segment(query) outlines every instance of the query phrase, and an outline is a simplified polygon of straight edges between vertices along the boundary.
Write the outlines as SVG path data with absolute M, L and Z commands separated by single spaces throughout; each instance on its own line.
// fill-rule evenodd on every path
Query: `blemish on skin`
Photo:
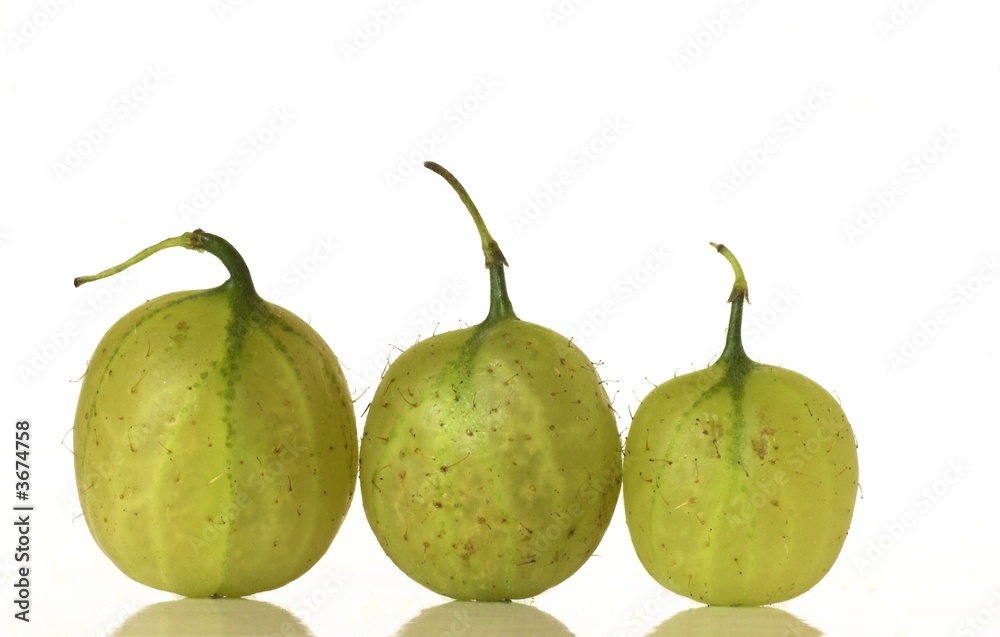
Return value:
M 450 468 L 455 466 L 459 464 L 468 458 L 472 453 L 467 453 L 463 458 L 450 465 L 445 465 L 440 467 L 440 473 L 446 473 Z
M 752 445 L 755 452 L 758 457 L 763 460 L 766 454 L 767 450 L 766 440 L 758 439 L 753 441 Z
M 461 555 L 462 558 L 466 560 L 470 559 L 472 555 L 477 551 L 475 545 L 470 542 L 465 543 L 463 546 L 464 551 Z
M 397 391 L 402 399 L 409 405 L 413 408 L 417 407 L 419 403 L 417 402 L 412 402 L 404 394 L 401 389 L 397 387 Z M 408 390 L 407 394 L 411 397 L 415 396 L 412 390 Z
M 676 510 L 682 508 L 682 507 L 694 504 L 698 501 L 696 497 L 691 497 L 679 505 L 674 508 L 674 510 Z
M 190 329 L 189 324 L 185 321 L 181 321 L 176 326 L 177 334 L 173 335 L 170 337 L 178 346 L 183 344 L 187 339 L 188 335 L 187 333 Z
M 139 378 L 134 385 L 130 388 L 129 392 L 133 394 L 135 394 L 139 385 L 143 379 L 145 374 L 145 370 L 143 370 Z
M 774 435 L 774 429 L 763 429 L 757 439 L 752 442 L 752 446 L 759 459 L 764 460 L 769 446 L 769 437 Z
M 429 459 L 432 461 L 436 460 L 436 458 L 426 455 L 420 448 L 416 448 L 413 450 L 413 454 L 414 453 L 421 456 L 421 457 Z

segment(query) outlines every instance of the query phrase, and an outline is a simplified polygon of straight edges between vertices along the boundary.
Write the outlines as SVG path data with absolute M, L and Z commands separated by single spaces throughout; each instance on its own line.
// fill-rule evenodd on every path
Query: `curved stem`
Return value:
M 226 267 L 230 275 L 229 284 L 234 285 L 244 297 L 257 297 L 247 264 L 237 250 L 226 240 L 218 236 L 197 229 L 179 236 L 164 240 L 143 250 L 124 262 L 93 275 L 77 277 L 74 281 L 75 287 L 114 275 L 166 248 L 178 247 L 207 252 L 217 257 Z
M 728 260 L 734 270 L 735 278 L 734 284 L 728 300 L 731 304 L 731 310 L 728 327 L 725 347 L 719 361 L 726 360 L 731 367 L 734 361 L 749 363 L 750 359 L 745 352 L 742 342 L 742 319 L 744 302 L 749 302 L 748 285 L 743 271 L 738 261 L 731 251 L 722 244 L 709 243 Z
M 491 288 L 489 313 L 484 323 L 493 323 L 506 318 L 516 318 L 514 311 L 507 292 L 504 268 L 507 262 L 499 246 L 490 234 L 480 213 L 465 189 L 457 179 L 447 170 L 435 162 L 427 161 L 424 166 L 444 178 L 459 196 L 471 215 L 479 233 L 485 258 L 485 266 L 490 270 L 490 284 Z

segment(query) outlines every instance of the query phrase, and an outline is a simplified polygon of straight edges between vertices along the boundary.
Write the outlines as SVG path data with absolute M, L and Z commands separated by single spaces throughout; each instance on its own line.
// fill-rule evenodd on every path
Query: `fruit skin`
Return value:
M 126 314 L 102 337 L 84 375 L 74 426 L 75 471 L 81 504 L 89 529 L 101 549 L 128 576 L 145 585 L 190 597 L 239 597 L 282 586 L 304 573 L 325 553 L 342 522 L 354 493 L 357 467 L 357 435 L 353 406 L 340 365 L 329 347 L 312 328 L 291 313 L 260 298 L 233 279 L 212 290 L 170 293 L 148 302 Z
M 738 339 L 742 302 L 740 297 L 724 355 L 708 369 L 679 376 L 658 386 L 640 403 L 626 439 L 623 490 L 626 520 L 635 550 L 645 569 L 665 588 L 695 600 L 720 606 L 757 606 L 787 600 L 809 590 L 829 571 L 843 546 L 853 514 L 859 480 L 855 435 L 839 403 L 819 385 L 795 371 L 753 362 L 745 356 Z
M 745 375 L 742 400 L 737 404 L 732 387 L 726 384 L 724 367 L 684 375 L 656 387 L 641 403 L 632 422 L 625 449 L 624 502 L 629 531 L 639 559 L 657 581 L 670 590 L 708 604 L 756 606 L 793 598 L 814 586 L 832 566 L 843 545 L 853 513 L 858 477 L 855 443 L 848 421 L 835 399 L 810 380 L 794 371 L 759 364 Z
M 534 596 L 569 577 L 591 556 L 607 528 L 618 499 L 621 477 L 621 446 L 609 400 L 589 359 L 565 338 L 541 326 L 515 319 L 503 321 L 480 334 L 471 327 L 432 337 L 401 354 L 382 379 L 372 403 L 361 444 L 361 493 L 367 518 L 385 552 L 402 571 L 431 590 L 456 599 L 475 600 L 519 599 Z
M 479 228 L 491 284 L 490 312 L 480 325 L 433 336 L 402 353 L 386 371 L 373 397 L 361 442 L 360 466 L 361 495 L 368 522 L 386 554 L 408 576 L 435 592 L 459 600 L 498 601 L 535 596 L 569 577 L 589 559 L 608 527 L 620 493 L 622 461 L 621 442 L 608 396 L 592 363 L 570 340 L 544 327 L 516 318 L 506 291 L 503 256 L 464 189 L 445 169 L 431 162 L 424 164 L 444 177 L 458 192 Z

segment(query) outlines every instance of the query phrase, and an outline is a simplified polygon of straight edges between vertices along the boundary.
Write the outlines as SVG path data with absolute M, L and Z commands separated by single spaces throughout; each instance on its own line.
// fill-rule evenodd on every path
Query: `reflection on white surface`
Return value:
M 745 637 L 779 637 L 792 634 L 797 637 L 820 637 L 824 633 L 783 610 L 772 607 L 701 607 L 683 611 L 665 620 L 646 637 L 679 637 L 708 636 Z
M 394 637 L 440 637 L 448 635 L 474 635 L 478 637 L 497 637 L 515 635 L 522 637 L 542 636 L 553 637 L 575 637 L 566 626 L 550 615 L 532 606 L 515 602 L 473 602 L 453 601 L 423 610 L 396 633 Z
M 196 637 L 252 636 L 315 637 L 293 614 L 283 608 L 269 603 L 244 599 L 180 599 L 147 606 L 131 617 L 114 633 L 114 637 Z

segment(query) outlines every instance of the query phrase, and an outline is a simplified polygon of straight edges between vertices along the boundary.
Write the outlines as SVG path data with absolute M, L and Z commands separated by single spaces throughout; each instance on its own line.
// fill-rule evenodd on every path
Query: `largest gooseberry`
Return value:
M 316 331 L 290 312 L 258 297 L 243 258 L 223 238 L 197 230 L 152 246 L 121 265 L 94 276 L 77 279 L 77 284 L 114 274 L 164 248 L 174 246 L 207 251 L 222 260 L 231 277 L 220 286 L 206 290 L 177 292 L 153 299 L 125 315 L 107 331 L 90 360 L 81 388 L 74 427 L 75 471 L 83 515 L 98 546 L 128 576 L 144 584 L 190 597 L 238 597 L 279 587 L 300 576 L 323 556 L 341 525 L 355 488 L 358 445 L 353 405 L 337 358 Z

